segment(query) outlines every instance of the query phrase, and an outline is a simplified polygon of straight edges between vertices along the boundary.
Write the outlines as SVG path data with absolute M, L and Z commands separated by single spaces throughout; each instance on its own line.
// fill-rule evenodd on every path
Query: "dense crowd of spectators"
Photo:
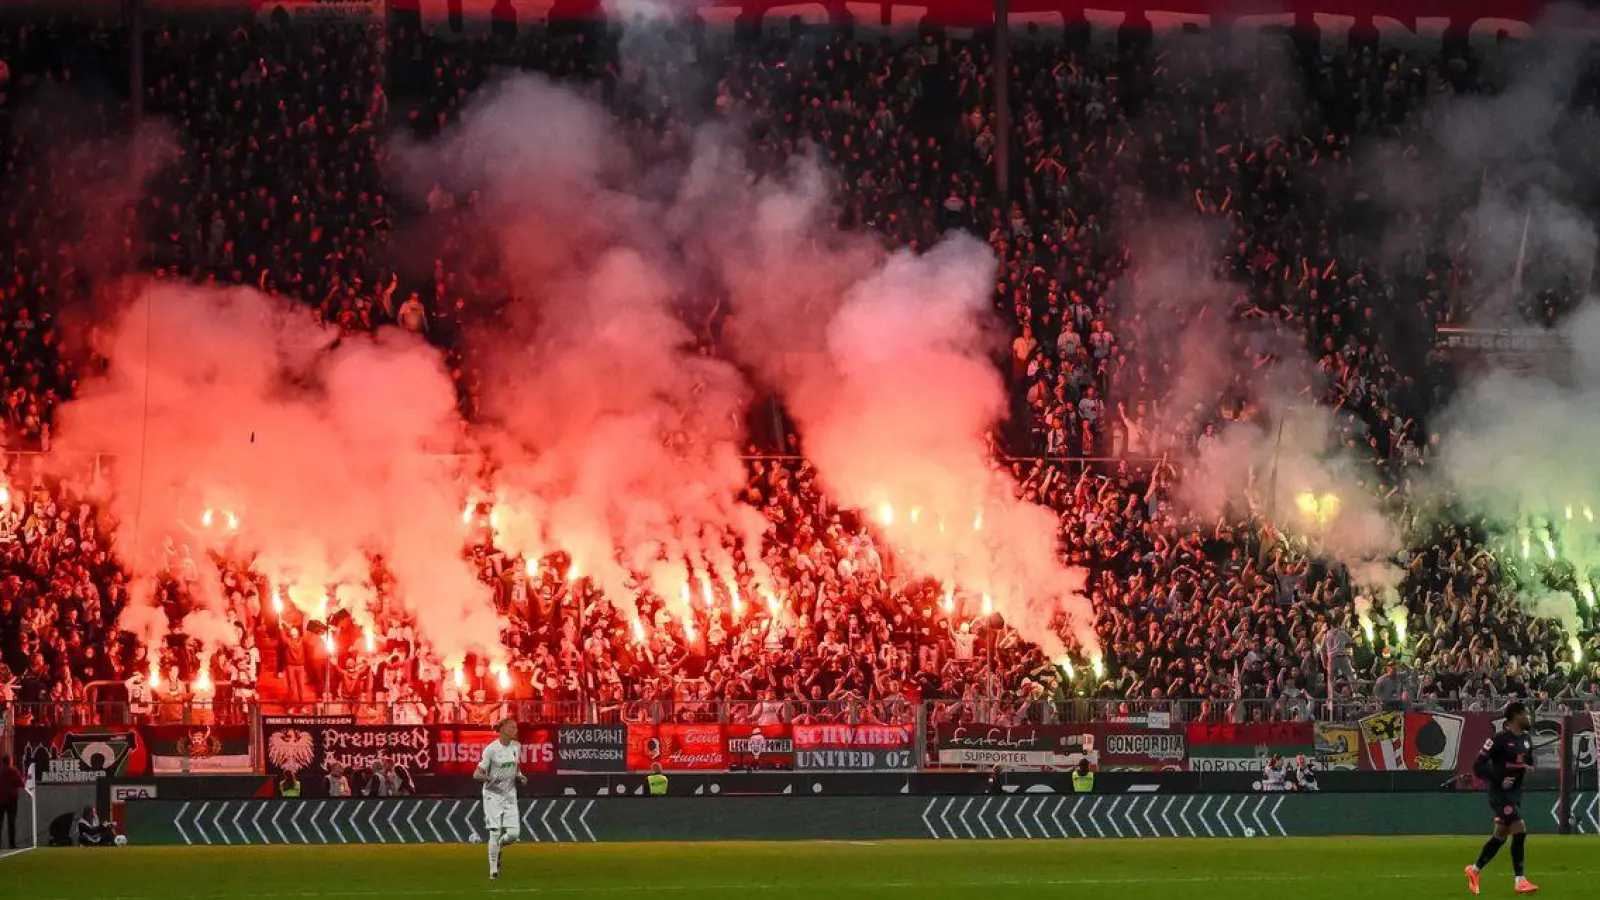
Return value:
M 815 33 L 752 39 L 712 54 L 686 32 L 652 47 L 660 65 L 693 60 L 704 88 L 682 96 L 616 62 L 612 43 L 591 29 L 451 42 L 406 29 L 161 27 L 151 35 L 136 158 L 106 151 L 127 146 L 126 35 L 100 24 L 0 25 L 0 53 L 12 76 L 0 105 L 0 363 L 10 447 L 48 450 L 52 410 L 96 360 L 81 337 L 127 273 L 255 287 L 294 297 L 348 330 L 391 324 L 424 333 L 448 355 L 468 415 L 475 409 L 473 371 L 454 341 L 469 312 L 495 306 L 466 242 L 446 236 L 425 251 L 393 242 L 400 224 L 434 216 L 445 236 L 463 199 L 437 190 L 422 207 L 397 203 L 384 179 L 386 137 L 438 135 L 498 65 L 542 71 L 602 98 L 618 117 L 653 127 L 680 115 L 718 115 L 745 128 L 759 166 L 812 147 L 835 177 L 841 228 L 873 230 L 889 245 L 929 246 L 947 228 L 985 235 L 999 259 L 994 306 L 1015 328 L 1006 361 L 1014 414 L 996 441 L 1024 496 L 1059 512 L 1064 557 L 1086 568 L 1106 658 L 1068 671 L 968 598 L 899 571 L 860 518 L 830 506 L 803 459 L 753 458 L 749 499 L 773 524 L 766 550 L 782 602 L 700 615 L 692 631 L 656 612 L 646 640 L 562 558 L 509 559 L 482 529 L 470 551 L 508 619 L 513 662 L 504 675 L 478 660 L 449 672 L 403 618 L 386 618 L 371 636 L 345 613 L 324 624 L 273 606 L 259 578 L 224 565 L 240 641 L 200 673 L 194 648 L 175 638 L 155 662 L 112 626 L 130 588 L 90 499 L 108 464 L 86 460 L 82 479 L 44 479 L 26 453 L 10 457 L 0 530 L 0 702 L 20 700 L 21 716 L 58 716 L 40 703 L 89 700 L 91 682 L 119 683 L 136 707 L 198 697 L 230 716 L 248 699 L 379 707 L 399 721 L 469 714 L 513 698 L 535 716 L 905 720 L 922 701 L 939 717 L 1028 722 L 1122 705 L 1207 717 L 1328 717 L 1379 704 L 1488 703 L 1509 694 L 1594 702 L 1600 651 L 1590 619 L 1581 660 L 1555 623 L 1531 615 L 1477 526 L 1415 534 L 1399 596 L 1411 615 L 1359 614 L 1350 575 L 1246 514 L 1203 522 L 1175 502 L 1181 465 L 1231 421 L 1259 417 L 1246 377 L 1290 344 L 1309 352 L 1346 446 L 1372 455 L 1371 489 L 1403 507 L 1409 471 L 1430 454 L 1429 414 L 1452 385 L 1432 346 L 1433 331 L 1473 288 L 1472 274 L 1437 241 L 1454 209 L 1407 223 L 1417 243 L 1381 266 L 1355 212 L 1329 196 L 1362 141 L 1381 138 L 1429 150 L 1413 112 L 1431 95 L 1493 90 L 1494 76 L 1463 50 L 1423 57 L 1367 48 L 1324 57 L 1308 46 L 1244 56 L 1136 45 L 1092 51 L 1055 40 L 1019 41 L 1011 66 L 1016 173 L 1008 201 L 997 191 L 990 45 L 929 34 L 905 45 Z M 1190 334 L 1209 322 L 1254 322 L 1261 339 L 1226 328 L 1228 367 L 1206 395 L 1175 398 Z M 1127 226 L 1173 208 L 1202 225 L 1159 234 Z M 172 546 L 168 601 L 180 608 L 188 548 Z M 1556 316 L 1571 300 L 1546 291 L 1537 311 Z M 792 438 L 766 434 L 756 450 L 795 450 Z

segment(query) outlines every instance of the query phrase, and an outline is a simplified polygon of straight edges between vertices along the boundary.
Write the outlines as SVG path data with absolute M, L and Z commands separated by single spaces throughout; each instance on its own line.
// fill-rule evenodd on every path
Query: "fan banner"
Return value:
M 1190 723 L 1187 727 L 1188 751 L 1188 770 L 1196 772 L 1261 772 L 1266 760 L 1276 755 L 1291 760 L 1301 755 L 1311 758 L 1318 756 L 1312 724 L 1305 722 L 1277 723 Z
M 39 784 L 93 783 L 109 777 L 138 777 L 179 774 L 242 774 L 252 772 L 250 753 L 250 727 L 244 724 L 192 726 L 167 724 L 112 726 L 18 726 L 14 742 L 20 760 L 36 765 Z
M 244 724 L 195 726 L 173 725 L 141 726 L 140 730 L 149 752 L 152 775 L 180 774 L 246 774 L 253 771 L 250 749 L 250 727 Z
M 258 17 L 269 21 L 278 20 L 296 24 L 338 23 L 353 24 L 382 23 L 386 14 L 386 0 L 252 0 Z
M 296 783 L 302 796 L 321 796 L 326 794 L 326 778 L 330 764 L 338 763 L 351 774 L 351 787 L 359 792 L 364 784 L 359 776 L 372 770 L 380 761 L 390 763 L 412 776 L 433 772 L 436 758 L 434 734 L 429 726 L 355 725 L 342 721 L 318 721 L 318 717 L 263 717 L 260 733 L 267 773 L 279 782 L 281 792 L 283 785 Z
M 444 725 L 432 727 L 434 746 L 430 774 L 453 775 L 471 775 L 476 769 L 485 747 L 499 739 L 496 729 L 472 725 Z M 553 726 L 519 724 L 517 739 L 520 749 L 519 770 L 526 775 L 554 774 L 557 770 L 555 760 L 558 730 Z
M 729 758 L 723 728 L 720 724 L 688 724 L 670 723 L 662 724 L 634 723 L 627 726 L 626 767 L 631 771 L 648 771 L 658 763 L 664 771 L 711 771 L 728 769 Z
M 1600 711 L 1596 711 L 1589 714 L 1589 726 L 1586 745 L 1588 757 L 1588 761 L 1595 769 L 1597 781 L 1597 790 L 1600 790 Z M 1581 765 L 1583 751 L 1575 739 L 1574 744 L 1575 750 L 1579 755 Z
M 602 773 L 626 771 L 627 727 L 620 725 L 580 725 L 560 727 L 557 741 L 558 771 L 579 773 L 590 772 Z
M 1185 730 L 1096 723 L 1075 724 L 1003 727 L 976 724 L 942 725 L 936 730 L 937 760 L 943 765 L 1031 768 L 1070 768 L 1085 760 L 1106 771 L 1150 771 L 1182 769 L 1188 752 Z
M 745 770 L 792 770 L 795 766 L 795 744 L 791 726 L 782 724 L 770 725 L 730 724 L 724 726 L 728 763 L 730 767 Z
M 1061 0 L 1011 0 L 1008 19 L 1017 31 L 1033 25 L 1045 30 L 1078 23 L 1105 34 L 1127 26 L 1167 32 L 1206 28 L 1244 33 L 1293 28 L 1317 34 L 1325 42 L 1358 35 L 1398 41 L 1439 40 L 1449 34 L 1491 44 L 1502 34 L 1524 37 L 1553 4 L 1544 0 L 1413 0 L 1400 7 L 1385 0 L 1188 0 L 1096 0 L 1090 3 Z M 769 27 L 786 25 L 795 19 L 811 24 L 852 22 L 860 27 L 913 32 L 926 25 L 960 28 L 983 28 L 994 22 L 994 4 L 988 0 L 825 0 L 806 4 L 766 0 L 700 0 L 687 8 L 710 27 L 761 22 Z M 404 16 L 417 17 L 449 34 L 532 28 L 550 20 L 603 18 L 604 0 L 390 0 L 389 9 Z M 339 0 L 320 3 L 258 0 L 262 6 L 340 6 Z
M 74 784 L 92 784 L 111 777 L 141 777 L 151 774 L 150 753 L 138 726 L 114 727 L 74 726 L 16 726 L 14 733 L 14 746 L 20 759 L 36 768 L 37 783 L 43 785 Z
M 1362 768 L 1361 735 L 1360 729 L 1353 723 L 1319 723 L 1313 725 L 1314 748 L 1318 763 L 1327 771 L 1353 771 Z
M 796 768 L 811 771 L 897 771 L 915 768 L 914 752 L 915 738 L 913 725 L 851 724 L 805 724 L 793 726 Z
M 1369 715 L 1359 720 L 1363 755 L 1363 768 L 1378 771 L 1432 771 L 1456 773 L 1460 771 L 1462 748 L 1467 747 L 1476 753 L 1476 745 L 1463 741 L 1469 718 L 1458 714 L 1435 712 L 1408 712 L 1392 711 Z

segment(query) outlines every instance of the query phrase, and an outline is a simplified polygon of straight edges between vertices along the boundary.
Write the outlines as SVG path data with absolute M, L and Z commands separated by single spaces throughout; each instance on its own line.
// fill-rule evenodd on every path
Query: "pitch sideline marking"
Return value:
M 1284 874 L 1133 878 L 1023 879 L 995 879 L 940 883 L 948 886 L 977 888 L 990 887 L 1111 886 L 1149 884 L 1213 884 L 1242 881 L 1260 883 L 1305 883 L 1325 880 L 1323 876 Z M 504 887 L 489 889 L 482 893 L 508 895 L 549 895 L 562 896 L 587 893 L 630 894 L 653 892 L 684 893 L 710 891 L 791 891 L 811 886 L 803 883 L 731 883 L 680 885 L 660 884 L 554 887 Z M 451 889 L 275 892 L 252 894 L 259 898 L 306 898 L 456 896 L 462 893 L 461 887 Z M 826 885 L 831 889 L 927 889 L 928 882 L 885 881 L 879 882 Z M 1386 881 L 1442 880 L 1455 877 L 1452 873 L 1394 873 L 1365 875 L 1369 880 Z M 100 900 L 148 900 L 144 895 L 103 896 Z M 82 900 L 76 897 L 52 897 L 39 900 Z

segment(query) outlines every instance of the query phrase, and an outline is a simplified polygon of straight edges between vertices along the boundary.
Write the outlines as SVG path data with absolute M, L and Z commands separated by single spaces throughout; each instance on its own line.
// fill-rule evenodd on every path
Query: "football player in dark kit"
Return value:
M 1480 871 L 1492 860 L 1509 837 L 1515 878 L 1515 893 L 1536 893 L 1538 888 L 1526 879 L 1524 871 L 1526 824 L 1520 815 L 1523 781 L 1533 762 L 1533 748 L 1529 733 L 1531 718 L 1523 702 L 1513 702 L 1506 706 L 1504 728 L 1485 744 L 1474 764 L 1474 773 L 1487 784 L 1488 801 L 1493 811 L 1494 833 L 1484 846 L 1477 861 L 1465 869 L 1471 894 L 1480 893 Z

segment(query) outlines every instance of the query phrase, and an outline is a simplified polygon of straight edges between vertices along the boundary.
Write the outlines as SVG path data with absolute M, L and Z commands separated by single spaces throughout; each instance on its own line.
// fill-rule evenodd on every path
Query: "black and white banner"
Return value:
M 561 772 L 592 773 L 626 772 L 627 726 L 586 725 L 582 726 L 560 726 L 557 738 L 557 770 Z
M 380 761 L 389 762 L 414 774 L 428 773 L 433 765 L 434 742 L 428 726 L 354 725 L 345 717 L 263 717 L 261 737 L 268 774 L 279 779 L 289 776 L 300 783 L 302 792 L 309 796 L 321 795 L 325 789 L 328 766 L 336 762 L 351 772 L 371 771 Z

